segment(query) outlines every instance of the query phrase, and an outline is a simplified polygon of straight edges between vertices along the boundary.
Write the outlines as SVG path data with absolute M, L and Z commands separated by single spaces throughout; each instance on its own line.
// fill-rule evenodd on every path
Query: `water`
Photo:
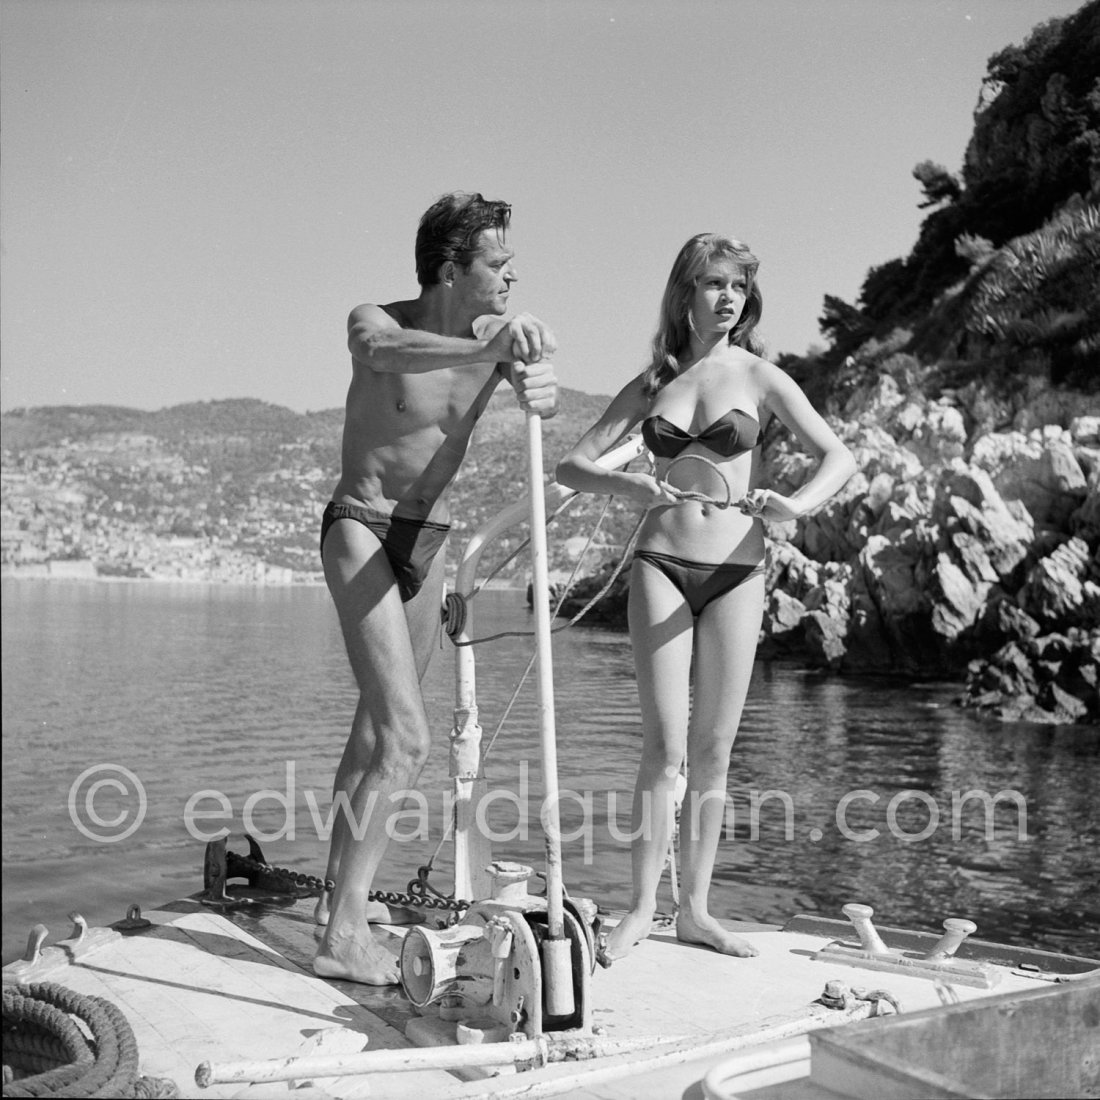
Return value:
M 270 861 L 321 875 L 328 845 L 319 833 L 356 696 L 329 598 L 324 589 L 5 580 L 3 584 L 3 739 L 4 961 L 21 952 L 29 925 L 42 920 L 56 939 L 69 933 L 68 912 L 76 907 L 94 924 L 118 919 L 132 901 L 148 908 L 201 889 L 202 838 L 228 825 L 238 850 L 248 808 Z M 939 931 L 946 916 L 976 920 L 981 937 L 1094 956 L 1100 955 L 1100 800 L 1100 730 L 992 723 L 950 705 L 955 688 L 827 677 L 788 666 L 758 664 L 734 753 L 723 842 L 713 878 L 712 909 L 718 915 L 780 921 L 798 910 L 837 916 L 847 900 L 872 904 L 881 923 Z M 563 820 L 566 882 L 573 892 L 621 909 L 629 897 L 629 805 L 640 740 L 629 640 L 621 633 L 578 627 L 554 635 L 554 654 Z M 501 840 L 494 854 L 539 865 L 542 850 L 537 712 L 532 676 L 487 757 L 487 771 L 498 796 L 489 819 Z M 420 784 L 431 803 L 410 804 L 377 884 L 401 889 L 436 848 L 443 828 L 447 733 L 453 720 L 453 648 L 446 641 L 434 659 L 424 690 L 440 742 Z M 478 647 L 478 700 L 487 743 L 531 655 L 531 639 L 509 639 Z M 489 592 L 474 605 L 476 635 L 533 625 L 518 593 Z M 146 817 L 124 840 L 104 842 L 133 825 L 135 776 L 145 791 Z M 986 792 L 989 805 L 972 795 L 953 822 L 952 803 L 967 791 Z M 444 888 L 449 862 L 445 851 L 435 861 Z M 206 816 L 184 820 L 189 798 Z

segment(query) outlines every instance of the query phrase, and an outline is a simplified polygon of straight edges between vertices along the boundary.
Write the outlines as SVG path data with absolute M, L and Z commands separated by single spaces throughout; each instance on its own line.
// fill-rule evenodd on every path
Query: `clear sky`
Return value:
M 854 301 L 868 268 L 909 252 L 924 214 L 912 168 L 925 158 L 959 170 L 988 58 L 1050 17 L 1069 15 L 1082 5 L 1068 0 L 181 0 L 0 0 L 2 406 L 105 403 L 152 409 L 194 400 L 253 396 L 301 411 L 341 406 L 350 372 L 344 325 L 351 306 L 415 295 L 413 240 L 419 215 L 444 190 L 473 190 L 512 202 L 519 277 L 512 304 L 545 320 L 559 337 L 558 373 L 563 385 L 611 394 L 642 367 L 668 268 L 684 239 L 712 229 L 745 239 L 761 260 L 764 336 L 772 355 L 820 343 L 817 321 L 826 292 Z

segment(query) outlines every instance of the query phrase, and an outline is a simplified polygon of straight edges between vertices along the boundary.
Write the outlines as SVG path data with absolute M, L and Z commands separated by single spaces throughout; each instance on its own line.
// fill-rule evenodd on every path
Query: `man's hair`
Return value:
M 652 345 L 652 359 L 643 377 L 643 391 L 651 397 L 678 374 L 680 355 L 690 347 L 690 308 L 699 277 L 712 261 L 729 261 L 741 269 L 748 282 L 746 302 L 738 323 L 729 333 L 728 342 L 758 355 L 763 352 L 763 345 L 754 331 L 762 313 L 762 298 L 756 275 L 759 262 L 743 242 L 716 233 L 702 233 L 688 240 L 677 255 L 668 279 L 661 304 L 658 326 Z
M 487 229 L 495 229 L 501 235 L 509 226 L 511 206 L 503 201 L 487 200 L 479 193 L 454 192 L 442 196 L 425 212 L 420 221 L 415 244 L 416 273 L 420 286 L 436 285 L 440 280 L 439 269 L 446 261 L 453 261 L 465 270 L 477 254 L 480 234 Z

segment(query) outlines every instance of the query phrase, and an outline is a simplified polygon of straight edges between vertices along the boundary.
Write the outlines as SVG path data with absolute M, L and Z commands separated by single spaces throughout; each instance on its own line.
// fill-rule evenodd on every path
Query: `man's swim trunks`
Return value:
M 322 551 L 325 538 L 333 523 L 341 519 L 352 519 L 364 525 L 379 538 L 394 575 L 402 601 L 407 602 L 417 594 L 425 581 L 433 560 L 445 541 L 450 529 L 449 525 L 426 520 L 415 520 L 396 516 L 368 507 L 344 503 L 330 502 L 323 513 L 320 541 Z

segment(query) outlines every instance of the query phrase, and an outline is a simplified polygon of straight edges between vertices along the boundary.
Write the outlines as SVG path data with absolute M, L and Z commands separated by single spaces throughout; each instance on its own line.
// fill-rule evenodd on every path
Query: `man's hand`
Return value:
M 487 348 L 487 357 L 498 362 L 520 362 L 526 364 L 534 364 L 545 358 L 551 358 L 557 350 L 556 340 L 549 328 L 532 315 L 524 313 L 512 318 L 500 327 L 491 338 Z
M 508 379 L 515 391 L 522 409 L 536 412 L 542 419 L 548 419 L 556 415 L 558 408 L 559 389 L 552 363 L 546 360 L 529 363 L 519 361 L 512 363 L 508 373 Z

